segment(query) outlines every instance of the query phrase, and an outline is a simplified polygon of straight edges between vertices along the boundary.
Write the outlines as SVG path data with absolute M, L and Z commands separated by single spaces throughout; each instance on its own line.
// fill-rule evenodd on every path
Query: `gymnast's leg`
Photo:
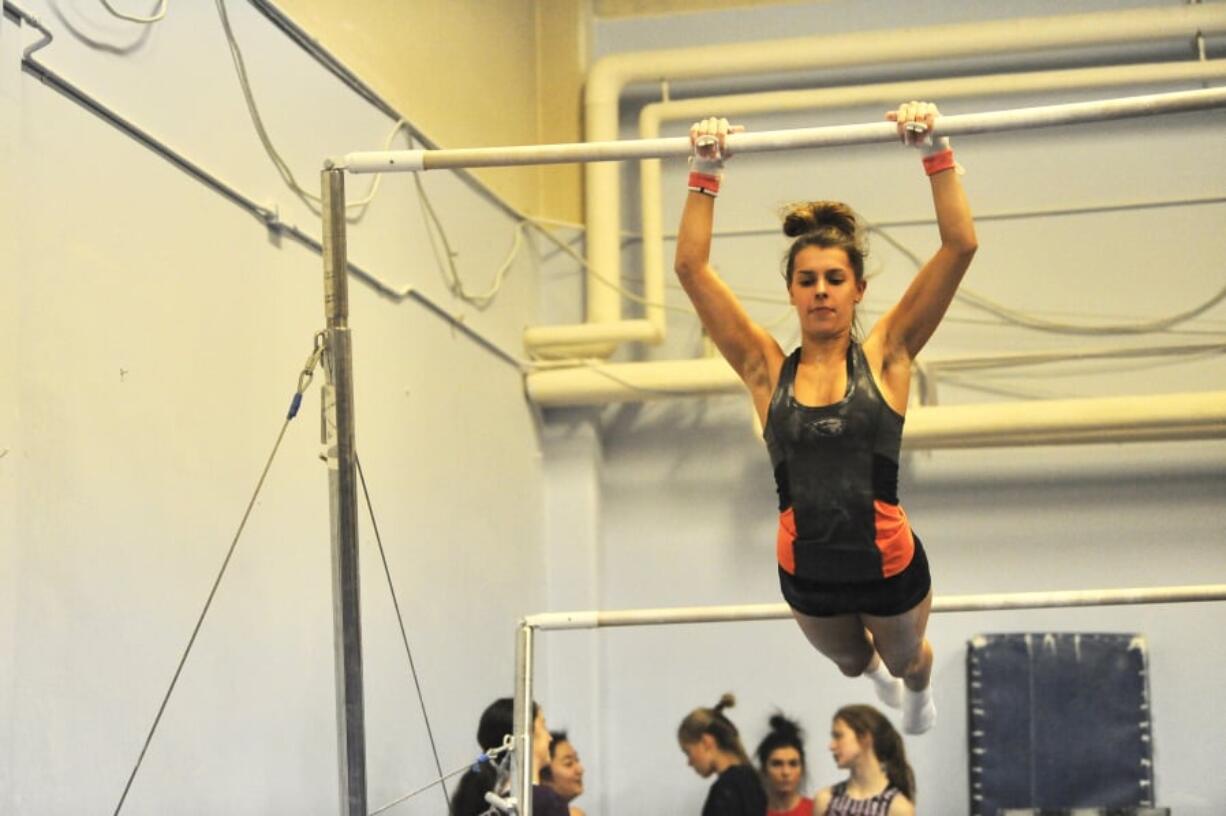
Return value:
M 863 623 L 872 634 L 876 651 L 892 675 L 902 678 L 906 686 L 903 709 L 903 729 L 910 734 L 924 733 L 933 726 L 936 714 L 931 694 L 930 679 L 933 662 L 932 646 L 924 636 L 932 602 L 931 590 L 918 605 L 904 613 L 893 616 L 862 615 Z
M 809 642 L 821 653 L 833 661 L 843 674 L 849 677 L 866 676 L 873 682 L 877 696 L 883 703 L 894 708 L 900 708 L 903 700 L 902 684 L 889 673 L 875 650 L 871 633 L 867 630 L 859 615 L 851 614 L 823 617 L 809 616 L 792 609 L 792 613 Z

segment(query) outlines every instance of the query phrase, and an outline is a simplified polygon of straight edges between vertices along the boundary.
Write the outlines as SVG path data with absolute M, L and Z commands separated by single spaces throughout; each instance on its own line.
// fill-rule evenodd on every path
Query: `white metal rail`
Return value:
M 663 138 L 565 144 L 455 149 L 354 152 L 329 161 L 329 167 L 356 173 L 389 172 L 417 172 L 422 170 L 635 160 L 689 156 L 691 149 L 688 137 Z M 971 114 L 941 116 L 933 132 L 939 135 L 954 136 L 1016 130 L 1022 128 L 1049 127 L 1205 110 L 1226 106 L 1226 88 L 1205 89 Z M 729 154 L 777 151 L 893 141 L 898 138 L 896 126 L 888 121 L 864 124 L 731 134 L 726 138 Z

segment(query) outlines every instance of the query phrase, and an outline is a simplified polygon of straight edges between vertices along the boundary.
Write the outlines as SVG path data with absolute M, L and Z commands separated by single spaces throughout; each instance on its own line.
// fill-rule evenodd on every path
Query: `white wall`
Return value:
M 1225 568 L 1226 442 L 1206 442 L 927 453 L 905 456 L 901 496 L 930 554 L 938 594 L 1194 583 L 1219 580 Z M 769 468 L 745 399 L 730 397 L 614 407 L 602 412 L 599 600 L 601 608 L 775 602 L 779 599 L 773 554 L 775 497 Z M 841 705 L 873 699 L 866 683 L 846 680 L 809 648 L 793 625 L 782 622 L 612 630 L 590 635 L 602 654 L 600 765 L 589 767 L 588 810 L 602 814 L 698 812 L 708 784 L 690 773 L 675 742 L 675 726 L 686 712 L 732 689 L 741 700 L 732 713 L 752 751 L 776 705 L 802 721 L 810 732 L 810 787 L 829 785 L 839 776 L 824 749 L 830 714 Z M 998 631 L 1117 631 L 1145 633 L 1150 647 L 1158 801 L 1180 814 L 1211 816 L 1226 806 L 1226 787 L 1206 746 L 1217 743 L 1226 719 L 1211 702 L 1226 655 L 1214 633 L 1226 620 L 1226 604 L 938 616 L 929 628 L 937 653 L 934 683 L 940 718 L 934 733 L 908 741 L 924 814 L 967 811 L 965 642 L 974 633 Z M 980 221 L 980 250 L 965 285 L 1017 309 L 1078 322 L 1145 320 L 1190 309 L 1220 291 L 1226 246 L 1226 206 L 1217 204 Z M 980 215 L 1221 195 L 1226 179 L 1221 111 L 1168 119 L 954 140 L 972 204 Z M 930 217 L 932 203 L 916 157 L 901 148 L 880 147 L 740 157 L 730 161 L 718 207 L 716 231 L 776 226 L 775 209 L 792 199 L 831 198 L 849 201 L 871 222 Z M 599 22 L 596 55 L 707 43 L 1151 5 L 1110 2 L 1008 4 L 808 3 L 733 12 Z M 1226 360 L 1219 354 L 1175 360 L 1053 366 L 978 379 L 976 384 L 1037 397 L 1170 393 L 1220 388 L 1226 383 Z M 1226 309 L 1221 304 L 1173 333 L 1128 338 L 1048 335 L 1011 327 L 957 305 L 923 355 L 929 358 L 1035 349 L 1221 340 L 1226 332 Z M 713 260 L 738 292 L 776 297 L 775 304 L 749 303 L 750 313 L 763 324 L 784 316 L 776 335 L 789 349 L 796 341 L 777 271 L 786 244 L 776 235 L 716 239 Z M 902 255 L 875 238 L 866 310 L 870 319 L 893 303 L 914 271 Z M 1150 88 L 959 101 L 941 106 L 947 114 L 1160 91 Z M 860 109 L 748 118 L 750 130 L 873 121 L 882 110 Z M 1087 64 L 1104 58 L 1098 53 L 962 62 L 947 71 Z M 670 315 L 669 341 L 645 357 L 692 357 L 701 345 L 696 322 Z M 665 163 L 665 232 L 675 226 L 683 196 L 683 166 Z M 895 228 L 890 234 L 925 257 L 937 244 L 933 226 Z M 970 403 L 1005 398 L 944 383 L 941 403 Z M 624 136 L 635 136 L 637 105 L 656 93 L 643 85 L 623 107 Z M 828 78 L 840 82 L 897 78 L 899 69 L 886 65 Z M 623 172 L 626 229 L 637 227 L 635 173 Z M 627 277 L 635 277 L 636 249 L 625 253 Z M 753 80 L 739 76 L 726 84 L 743 91 Z M 661 135 L 680 135 L 689 123 L 674 123 Z M 673 85 L 674 94 L 695 93 L 698 86 Z
M 321 316 L 320 260 L 19 69 L 19 51 L 36 33 L 0 21 L 0 371 L 0 563 L 0 811 L 32 814 L 112 810 L 265 459 Z M 524 403 L 518 371 L 412 300 L 396 302 L 352 281 L 359 443 L 445 768 L 471 760 L 476 714 L 491 697 L 510 692 L 513 621 L 540 609 L 775 601 L 770 474 L 741 398 L 675 402 L 550 417 L 544 427 Z M 318 459 L 316 387 L 286 441 L 124 811 L 128 813 L 336 812 L 335 732 L 325 475 Z M 940 592 L 1199 582 L 1220 576 L 1224 448 L 1219 443 L 931 454 L 907 459 L 902 494 L 931 553 Z M 589 767 L 589 814 L 697 812 L 706 786 L 686 769 L 672 735 L 682 714 L 732 688 L 743 700 L 733 713 L 752 743 L 777 704 L 810 728 L 814 785 L 834 779 L 819 739 L 831 711 L 863 693 L 808 649 L 786 623 L 543 635 L 539 693 L 554 725 L 570 725 Z M 286 191 L 255 140 L 211 4 L 173 4 L 166 21 L 145 33 L 105 17 L 97 4 L 22 3 L 56 31 L 56 42 L 35 57 L 308 233 L 318 220 Z M 1189 307 L 1221 287 L 1222 205 L 984 224 L 971 284 L 1013 305 L 1071 317 L 1147 317 Z M 1224 724 L 1206 701 L 1226 658 L 1213 636 L 1222 606 L 940 617 L 933 621 L 941 726 L 911 746 L 927 812 L 963 812 L 966 795 L 961 644 L 975 631 L 1070 629 L 1144 631 L 1151 639 L 1159 799 L 1183 814 L 1216 814 L 1226 797 L 1209 752 Z M 967 140 L 957 146 L 977 212 L 1221 193 L 1220 113 L 1165 123 Z M 545 246 L 516 263 L 496 307 L 475 311 L 447 295 L 408 179 L 391 179 L 349 241 L 353 259 L 395 285 L 412 284 L 500 347 L 519 354 L 519 332 L 538 315 L 570 321 L 578 314 L 574 265 Z M 309 187 L 324 155 L 381 144 L 389 125 L 243 3 L 228 4 L 272 137 Z M 864 148 L 829 158 L 799 154 L 732 163 L 719 226 L 771 226 L 776 205 L 816 194 L 849 200 L 874 220 L 924 216 L 930 205 L 913 155 Z M 379 805 L 432 778 L 432 762 L 368 522 L 362 526 L 370 804 Z M 594 53 L 955 20 L 990 13 L 979 5 L 893 4 L 813 3 L 739 12 L 599 24 Z M 485 283 L 510 243 L 512 220 L 449 175 L 425 178 L 474 288 Z M 1226 383 L 1220 358 L 1007 383 L 1040 394 L 1154 393 Z M 959 308 L 931 344 L 931 356 L 1082 343 L 982 324 Z M 719 240 L 720 267 L 741 291 L 779 294 L 777 238 Z M 878 241 L 869 310 L 891 302 L 910 270 Z M 679 320 L 660 356 L 692 354 L 698 345 L 696 323 Z M 1220 339 L 1226 320 L 1220 306 L 1189 327 Z M 680 204 L 681 168 L 666 173 L 670 225 Z M 896 231 L 917 249 L 932 248 L 931 227 Z M 1056 13 L 1070 4 L 1026 1 L 1008 13 Z M 761 117 L 754 129 L 810 123 L 801 117 Z M 879 112 L 835 111 L 820 121 L 865 121 Z M 398 813 L 439 813 L 435 793 Z M 975 391 L 944 387 L 942 401 L 985 399 Z M 764 322 L 785 310 L 781 304 L 753 307 Z M 971 99 L 946 112 L 987 107 Z M 1123 5 L 1079 1 L 1078 10 Z
M 276 237 L 244 211 L 17 67 L 20 48 L 38 37 L 6 17 L 0 25 L 0 204 L 0 367 L 0 719 L 0 812 L 19 814 L 112 812 L 273 442 L 323 314 L 321 258 L 291 239 Z M 513 620 L 547 604 L 542 570 L 543 481 L 536 417 L 522 396 L 520 371 L 411 299 L 396 301 L 351 278 L 358 442 L 444 767 L 460 767 L 474 758 L 476 717 L 487 702 L 512 690 Z M 123 813 L 333 813 L 338 811 L 327 479 L 319 454 L 319 373 L 283 445 Z M 35 57 L 122 115 L 316 237 L 319 221 L 285 189 L 259 145 L 243 104 L 214 3 L 172 3 L 165 22 L 146 30 L 107 18 L 99 4 L 21 3 L 55 31 L 55 42 Z M 243 2 L 228 7 L 272 137 L 304 184 L 315 189 L 324 156 L 379 146 L 392 125 Z M 436 776 L 371 528 L 362 510 L 363 605 L 370 803 L 381 804 Z M 519 257 L 495 306 L 481 312 L 449 296 L 427 240 L 410 178 L 387 179 L 373 208 L 348 236 L 352 259 L 397 287 L 411 284 L 493 342 L 517 355 L 522 326 L 533 321 L 540 274 L 531 248 Z M 448 174 L 425 181 L 472 288 L 485 288 L 511 242 L 513 220 Z M 440 813 L 440 796 L 433 791 L 397 813 Z M 350 178 L 351 197 L 370 182 Z

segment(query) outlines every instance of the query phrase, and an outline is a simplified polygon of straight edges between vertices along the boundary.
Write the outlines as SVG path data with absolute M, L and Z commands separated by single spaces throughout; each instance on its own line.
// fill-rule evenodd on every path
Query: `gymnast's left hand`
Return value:
M 903 144 L 914 147 L 929 148 L 933 146 L 931 133 L 940 114 L 935 104 L 928 102 L 914 100 L 900 105 L 897 110 L 886 112 L 885 119 L 896 122 L 899 137 Z

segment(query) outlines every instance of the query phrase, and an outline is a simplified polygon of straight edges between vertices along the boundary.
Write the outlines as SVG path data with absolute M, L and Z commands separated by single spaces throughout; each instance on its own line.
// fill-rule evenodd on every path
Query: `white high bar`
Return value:
M 1002 610 L 1177 603 L 1226 600 L 1226 583 L 1180 586 L 939 596 L 933 599 L 932 612 L 998 611 Z M 523 618 L 522 625 L 541 630 L 582 629 L 631 626 L 789 619 L 793 616 L 785 603 L 769 604 L 561 612 L 530 615 Z
M 440 169 L 635 160 L 690 156 L 691 149 L 688 137 L 663 138 L 563 144 L 455 149 L 355 152 L 326 162 L 326 168 L 347 170 L 352 173 L 405 172 Z M 1048 127 L 1205 110 L 1226 106 L 1226 87 L 1213 88 L 971 114 L 942 116 L 934 129 L 935 135 L 956 136 L 1041 127 Z M 749 153 L 897 141 L 897 125 L 885 121 L 865 124 L 730 134 L 726 143 L 730 154 Z

